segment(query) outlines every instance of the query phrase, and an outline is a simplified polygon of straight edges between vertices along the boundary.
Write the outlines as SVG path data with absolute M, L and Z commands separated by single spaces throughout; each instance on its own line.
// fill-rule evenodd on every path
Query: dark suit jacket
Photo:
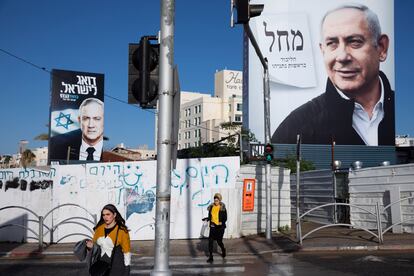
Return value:
M 82 141 L 82 133 L 80 129 L 64 134 L 57 135 L 49 139 L 49 161 L 55 161 L 66 160 L 67 158 L 68 147 L 70 146 L 70 160 L 79 160 L 79 154 L 80 148 Z
M 349 145 L 364 145 L 364 142 L 352 126 L 352 118 L 355 104 L 354 100 L 347 100 L 342 98 L 337 92 L 335 87 L 328 78 L 326 92 L 299 107 L 288 115 L 275 131 L 271 139 L 272 143 L 291 144 L 295 144 L 297 139 L 297 134 L 301 134 L 302 144 L 331 144 L 334 138 L 336 144 Z M 382 80 L 384 88 L 384 118 L 380 123 L 378 129 L 378 145 L 395 145 L 395 122 L 394 99 L 394 91 L 392 91 L 388 80 L 384 74 L 380 71 L 380 76 Z

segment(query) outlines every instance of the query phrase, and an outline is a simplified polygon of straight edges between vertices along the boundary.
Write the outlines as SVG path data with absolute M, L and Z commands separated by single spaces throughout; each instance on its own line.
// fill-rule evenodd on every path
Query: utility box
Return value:
M 245 211 L 253 211 L 254 209 L 254 195 L 256 179 L 244 179 L 243 182 L 243 203 L 242 210 Z

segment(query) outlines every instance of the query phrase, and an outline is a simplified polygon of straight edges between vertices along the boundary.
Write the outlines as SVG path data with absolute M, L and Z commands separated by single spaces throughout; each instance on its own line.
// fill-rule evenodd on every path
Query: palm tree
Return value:
M 4 155 L 3 163 L 5 166 L 10 167 L 10 162 L 12 157 L 10 155 L 6 155 L 5 157 Z
M 35 154 L 29 149 L 26 149 L 22 154 L 20 161 L 21 165 L 25 168 L 29 165 L 30 166 L 35 159 L 36 158 Z
M 45 133 L 42 133 L 40 134 L 33 139 L 37 140 L 42 141 L 47 141 L 49 138 L 49 134 Z

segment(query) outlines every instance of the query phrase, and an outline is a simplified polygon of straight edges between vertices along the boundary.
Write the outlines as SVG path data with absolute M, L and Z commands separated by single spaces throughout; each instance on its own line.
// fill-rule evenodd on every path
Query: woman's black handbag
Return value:
M 89 272 L 91 276 L 102 276 L 106 275 L 106 273 L 110 271 L 111 267 L 111 263 L 106 262 L 101 260 L 98 260 L 90 267 Z
M 111 254 L 111 261 L 109 262 L 104 261 L 100 259 L 95 262 L 90 266 L 89 271 L 90 275 L 93 276 L 103 276 L 105 275 L 111 270 L 112 264 L 114 257 L 114 253 L 118 237 L 119 228 L 119 226 L 117 230 L 116 239 L 114 245 L 114 247 Z M 101 256 L 101 250 L 99 246 L 98 253 L 97 251 L 98 256 Z

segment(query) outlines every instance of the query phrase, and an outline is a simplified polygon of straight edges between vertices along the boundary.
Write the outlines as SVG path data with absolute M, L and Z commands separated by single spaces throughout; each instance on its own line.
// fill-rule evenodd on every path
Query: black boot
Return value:
M 222 258 L 225 258 L 226 256 L 226 250 L 223 246 L 222 251 Z
M 211 254 L 210 257 L 207 259 L 207 263 L 213 263 L 213 257 Z

